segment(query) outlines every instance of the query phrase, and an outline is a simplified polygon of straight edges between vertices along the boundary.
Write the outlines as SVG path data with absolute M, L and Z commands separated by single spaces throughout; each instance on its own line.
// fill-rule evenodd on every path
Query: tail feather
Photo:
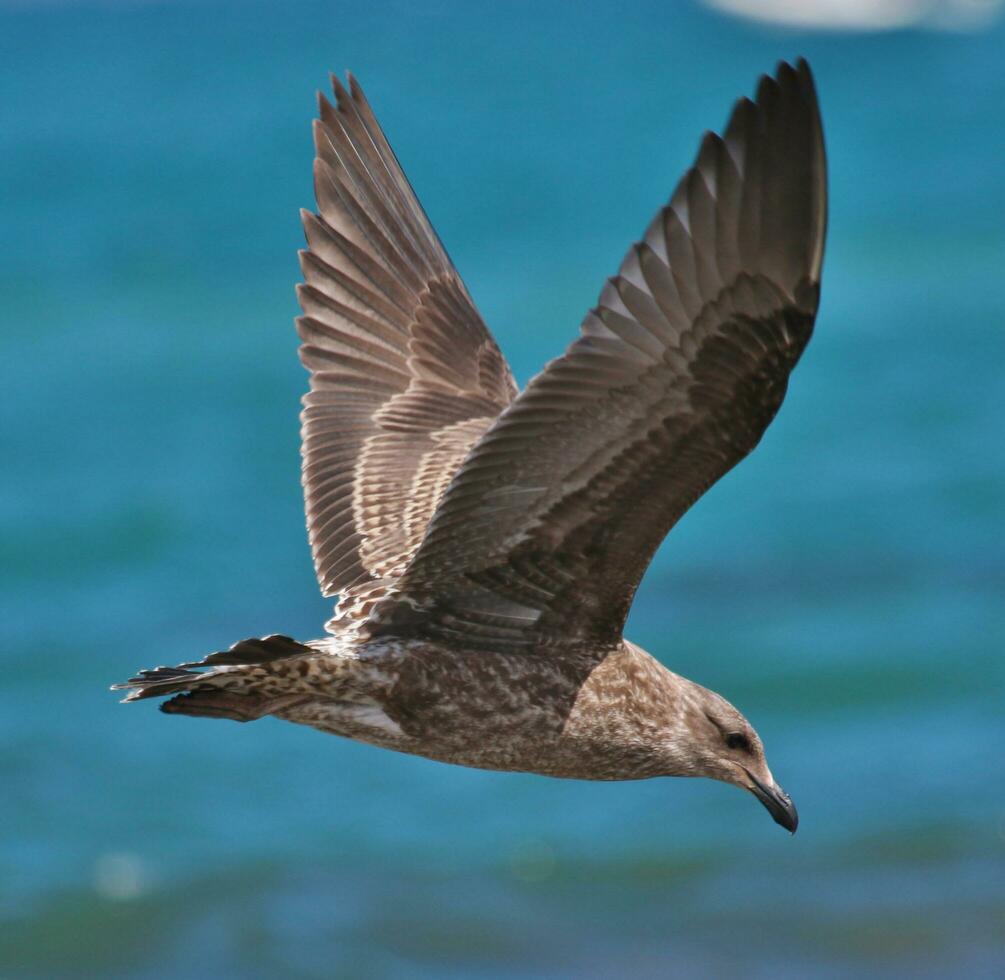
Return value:
M 206 678 L 210 675 L 201 672 L 173 667 L 161 666 L 153 669 L 142 670 L 134 677 L 125 682 L 113 685 L 110 690 L 125 690 L 129 692 L 122 702 L 127 702 L 166 695 L 172 693 L 189 689 L 194 682 Z
M 202 661 L 182 664 L 178 669 L 188 669 L 206 666 L 238 666 L 260 664 L 312 652 L 311 648 L 285 635 L 275 634 L 262 638 L 251 638 L 239 641 L 226 650 L 209 654 Z
M 188 691 L 210 682 L 228 672 L 227 668 L 258 665 L 315 652 L 312 648 L 283 635 L 272 635 L 264 638 L 252 638 L 239 641 L 227 650 L 214 652 L 197 662 L 186 663 L 176 667 L 161 666 L 153 669 L 143 670 L 125 682 L 113 685 L 111 689 L 129 691 L 123 701 L 128 702 Z
M 177 714 L 200 717 L 222 718 L 242 722 L 252 721 L 260 717 L 268 700 L 251 693 L 244 694 L 217 689 L 201 688 L 181 692 L 160 704 L 160 711 L 170 714 Z

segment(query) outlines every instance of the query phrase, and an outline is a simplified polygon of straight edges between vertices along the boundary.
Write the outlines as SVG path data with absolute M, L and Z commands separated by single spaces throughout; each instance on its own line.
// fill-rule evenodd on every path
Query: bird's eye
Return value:
M 746 735 L 742 733 L 733 732 L 726 735 L 725 739 L 727 746 L 731 749 L 750 751 L 750 742 Z

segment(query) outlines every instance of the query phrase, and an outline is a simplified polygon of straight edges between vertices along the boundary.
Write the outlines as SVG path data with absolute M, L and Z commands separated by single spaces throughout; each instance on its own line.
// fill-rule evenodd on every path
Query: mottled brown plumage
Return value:
M 708 776 L 752 790 L 782 825 L 795 830 L 795 809 L 771 777 L 758 736 L 739 712 L 717 694 L 671 672 L 621 635 L 641 575 L 667 532 L 704 491 L 752 450 L 782 403 L 791 371 L 809 340 L 817 308 L 826 219 L 825 155 L 815 92 L 808 65 L 801 61 L 760 80 L 755 100 L 739 100 L 722 137 L 706 133 L 694 164 L 605 288 L 573 344 L 518 393 L 509 369 L 407 182 L 360 88 L 334 79 L 335 105 L 322 98 L 315 128 L 317 214 L 305 213 L 300 357 L 312 376 L 303 414 L 303 475 L 309 536 L 322 592 L 342 596 L 327 638 L 303 644 L 282 636 L 245 641 L 194 664 L 143 672 L 125 684 L 129 700 L 173 694 L 161 707 L 169 713 L 251 720 L 267 714 L 385 747 L 463 765 L 585 779 Z

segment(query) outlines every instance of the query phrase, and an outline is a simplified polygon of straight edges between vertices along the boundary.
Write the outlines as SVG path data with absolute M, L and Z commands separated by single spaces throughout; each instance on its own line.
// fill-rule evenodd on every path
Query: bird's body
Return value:
M 802 62 L 761 80 L 756 100 L 738 102 L 723 138 L 706 133 L 697 160 L 583 322 L 580 338 L 521 391 L 409 186 L 358 85 L 335 82 L 336 106 L 323 99 L 315 130 L 317 215 L 303 215 L 309 247 L 303 254 L 301 358 L 312 375 L 303 415 L 304 480 L 309 534 L 322 591 L 342 596 L 328 638 L 303 644 L 280 635 L 245 641 L 194 664 L 142 672 L 126 684 L 130 700 L 173 694 L 161 707 L 169 713 L 251 720 L 267 714 L 372 744 L 456 764 L 582 779 L 630 779 L 666 775 L 710 776 L 751 789 L 782 825 L 795 829 L 795 811 L 770 774 L 759 738 L 744 717 L 719 695 L 677 675 L 621 635 L 641 575 L 666 532 L 705 490 L 753 449 L 782 402 L 791 371 L 809 339 L 817 307 L 826 217 L 825 161 L 816 97 L 808 67 Z
M 557 777 L 604 780 L 646 778 L 668 773 L 665 747 L 654 753 L 655 733 L 667 734 L 667 719 L 674 719 L 685 729 L 705 690 L 672 673 L 640 647 L 625 641 L 610 649 L 563 650 L 559 655 L 534 657 L 419 641 L 387 640 L 350 644 L 333 638 L 312 642 L 302 653 L 255 665 L 227 668 L 206 696 L 207 713 L 244 721 L 266 714 L 374 745 L 455 764 L 495 770 L 533 772 Z M 187 714 L 199 705 L 195 692 L 176 704 Z

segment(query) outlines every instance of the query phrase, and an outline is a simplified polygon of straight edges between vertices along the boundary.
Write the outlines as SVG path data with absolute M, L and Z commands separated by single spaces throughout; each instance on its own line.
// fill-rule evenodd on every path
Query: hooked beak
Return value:
M 749 788 L 769 812 L 775 822 L 794 834 L 798 825 L 798 814 L 796 808 L 790 798 L 776 785 L 767 785 L 746 769 L 752 783 Z

